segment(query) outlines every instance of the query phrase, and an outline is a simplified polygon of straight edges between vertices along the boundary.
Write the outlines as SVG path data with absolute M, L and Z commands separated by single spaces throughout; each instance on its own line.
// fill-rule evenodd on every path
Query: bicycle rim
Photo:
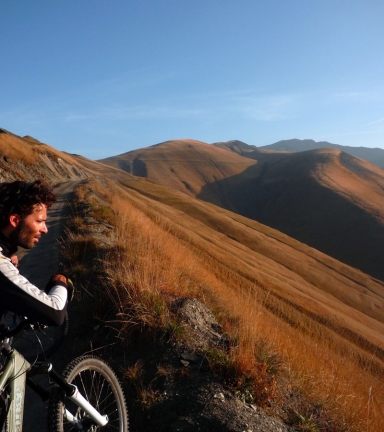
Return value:
M 77 419 L 82 421 L 83 430 L 94 432 L 97 431 L 107 431 L 128 432 L 128 417 L 124 393 L 120 383 L 112 369 L 102 360 L 98 358 L 90 356 L 83 356 L 74 360 L 68 365 L 63 374 L 64 378 L 69 382 L 77 386 L 80 393 L 103 415 L 108 415 L 109 423 L 105 427 L 90 425 L 86 413 L 67 398 L 64 398 L 60 389 L 55 389 L 50 400 L 48 424 L 50 432 L 67 432 L 81 430 L 77 426 L 66 420 L 64 413 L 66 409 Z

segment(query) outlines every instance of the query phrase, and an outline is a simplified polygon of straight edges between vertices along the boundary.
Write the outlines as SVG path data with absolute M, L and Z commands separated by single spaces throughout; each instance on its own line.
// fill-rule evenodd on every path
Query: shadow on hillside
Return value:
M 371 214 L 346 198 L 317 182 L 310 174 L 309 163 L 306 167 L 298 166 L 294 174 L 286 172 L 279 166 L 279 174 L 267 161 L 249 168 L 241 174 L 204 186 L 197 198 L 210 202 L 276 229 L 320 251 L 379 279 L 384 280 L 384 268 L 382 264 L 382 252 L 384 240 L 384 226 Z
M 223 385 L 222 378 L 208 369 L 199 370 L 183 366 L 180 361 L 180 351 L 193 352 L 193 349 L 173 343 L 162 345 L 154 344 L 139 338 L 129 341 L 123 358 L 132 365 L 140 363 L 143 367 L 140 395 L 137 395 L 132 382 L 126 384 L 126 392 L 130 416 L 130 431 L 138 431 L 174 432 L 178 431 L 191 432 L 199 431 L 214 432 L 230 432 L 246 430 L 254 430 L 273 431 L 277 430 L 286 431 L 290 429 L 274 417 L 270 417 L 260 408 L 251 409 L 247 404 L 241 402 Z M 154 397 L 143 400 L 144 394 Z M 163 374 L 159 375 L 159 370 L 163 370 Z
M 208 374 L 204 376 L 201 375 L 178 382 L 172 392 L 172 396 L 167 399 L 155 404 L 149 409 L 143 412 L 138 410 L 137 407 L 132 409 L 130 421 L 133 430 L 154 430 L 158 432 L 180 431 L 193 432 L 197 430 L 197 425 L 201 431 L 224 432 L 230 432 L 234 430 L 233 427 L 229 426 L 227 417 L 231 414 L 224 412 L 214 405 L 207 413 L 207 409 L 210 404 L 212 396 L 206 389 L 216 384 L 221 388 L 221 384 L 212 382 L 212 376 Z
M 132 161 L 119 159 L 117 162 L 118 167 L 124 171 L 128 172 L 130 174 L 141 177 L 147 177 L 147 168 L 145 162 L 142 161 L 138 159 L 136 159 Z

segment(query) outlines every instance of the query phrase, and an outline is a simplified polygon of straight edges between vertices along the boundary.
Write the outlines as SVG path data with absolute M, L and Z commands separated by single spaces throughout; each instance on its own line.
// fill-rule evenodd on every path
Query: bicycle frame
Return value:
M 15 349 L 11 347 L 8 340 L 4 340 L 3 345 L 6 352 L 6 362 L 4 367 L 0 376 L 0 393 L 3 393 L 8 385 L 10 391 L 7 391 L 8 404 L 7 423 L 7 431 L 18 432 L 22 432 L 24 407 L 25 388 L 27 379 L 27 374 L 30 370 L 31 366 L 29 362 Z M 67 397 L 86 412 L 91 420 L 97 425 L 104 426 L 108 423 L 108 416 L 102 416 L 79 392 L 76 386 L 68 383 L 52 369 L 52 364 L 47 364 L 46 373 L 63 389 Z M 65 415 L 66 419 L 75 425 L 81 425 L 81 419 L 77 418 L 65 408 Z
M 0 377 L 0 393 L 3 393 L 8 382 L 10 387 L 7 421 L 9 431 L 21 432 L 22 430 L 24 407 L 25 388 L 26 378 L 26 372 L 30 369 L 30 365 L 17 350 L 13 349 L 11 353 L 7 355 L 7 361 Z

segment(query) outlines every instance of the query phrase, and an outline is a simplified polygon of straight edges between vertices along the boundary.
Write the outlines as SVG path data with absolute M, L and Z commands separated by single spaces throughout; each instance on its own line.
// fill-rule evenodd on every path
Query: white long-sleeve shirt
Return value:
M 67 303 L 67 289 L 65 283 L 58 281 L 51 287 L 47 293 L 30 283 L 26 278 L 21 275 L 16 267 L 11 262 L 10 258 L 6 256 L 1 245 L 1 238 L 0 241 L 0 319 L 3 320 L 5 313 L 9 311 L 47 325 L 61 325 L 65 318 Z

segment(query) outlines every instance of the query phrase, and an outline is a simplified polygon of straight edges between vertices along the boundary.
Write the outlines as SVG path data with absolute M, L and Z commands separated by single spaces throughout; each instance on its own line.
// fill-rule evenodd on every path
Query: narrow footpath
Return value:
M 48 229 L 48 233 L 42 237 L 37 246 L 30 250 L 23 249 L 18 252 L 19 262 L 19 272 L 31 282 L 42 289 L 46 284 L 51 275 L 58 272 L 59 268 L 60 252 L 59 240 L 63 234 L 64 222 L 70 213 L 71 207 L 71 200 L 73 192 L 79 182 L 67 182 L 59 185 L 54 188 L 54 192 L 58 195 L 58 200 L 52 206 L 48 213 L 47 225 Z M 26 391 L 23 432 L 47 432 L 47 410 L 45 404 L 41 400 L 32 390 L 27 387 Z M 46 381 L 44 376 L 42 382 Z

